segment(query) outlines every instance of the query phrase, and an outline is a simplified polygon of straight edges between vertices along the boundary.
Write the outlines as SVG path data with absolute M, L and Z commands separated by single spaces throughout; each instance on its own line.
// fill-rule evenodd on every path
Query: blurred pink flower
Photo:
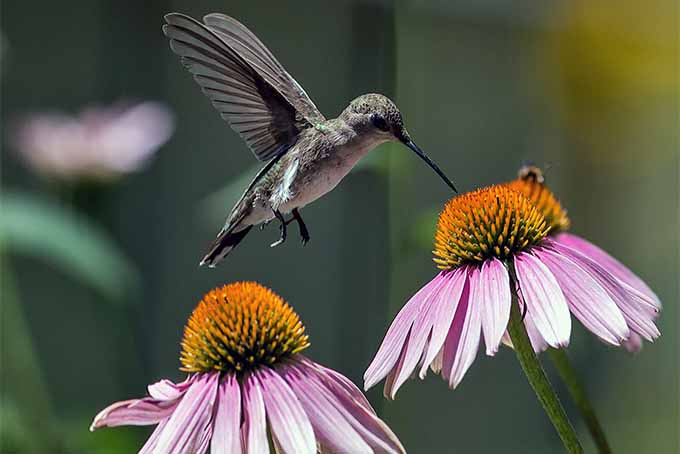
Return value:
M 116 106 L 86 109 L 77 117 L 56 113 L 44 113 L 28 116 L 18 125 L 13 142 L 14 147 L 32 168 L 43 175 L 59 179 L 74 180 L 82 179 L 93 180 L 103 180 L 115 178 L 142 168 L 153 154 L 171 137 L 173 130 L 173 117 L 169 109 L 161 103 L 145 102 L 127 107 Z
M 443 270 L 409 300 L 393 321 L 378 352 L 364 375 L 366 390 L 385 378 L 385 396 L 392 399 L 401 385 L 416 371 L 422 380 L 430 367 L 455 389 L 474 360 L 483 334 L 487 355 L 494 356 L 501 342 L 511 344 L 507 332 L 512 298 L 510 275 L 516 275 L 520 304 L 525 313 L 524 323 L 534 349 L 540 352 L 548 347 L 561 348 L 569 344 L 571 329 L 571 313 L 589 330 L 608 345 L 620 346 L 639 342 L 638 335 L 650 342 L 660 335 L 654 321 L 660 309 L 659 301 L 617 277 L 603 258 L 571 247 L 548 236 L 551 227 L 535 205 L 520 192 L 505 186 L 493 186 L 459 196 L 451 200 L 441 213 L 435 238 L 435 260 Z
M 231 284 L 208 293 L 194 311 L 185 329 L 182 357 L 183 370 L 194 372 L 188 379 L 178 384 L 162 380 L 148 387 L 149 397 L 114 403 L 96 415 L 90 429 L 127 425 L 158 425 L 139 453 L 205 453 L 210 448 L 211 453 L 268 453 L 270 438 L 279 453 L 323 453 L 403 453 L 404 449 L 398 439 L 374 411 L 360 390 L 347 378 L 297 353 L 309 345 L 298 317 L 280 297 L 257 283 L 245 282 Z

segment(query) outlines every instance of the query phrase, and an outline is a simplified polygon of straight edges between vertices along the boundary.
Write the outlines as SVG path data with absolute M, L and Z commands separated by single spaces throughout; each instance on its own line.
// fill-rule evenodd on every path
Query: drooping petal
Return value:
M 487 355 L 493 356 L 498 350 L 501 339 L 507 327 L 510 314 L 511 297 L 508 271 L 500 260 L 493 258 L 483 263 L 479 277 L 476 281 L 477 288 L 473 291 L 476 300 L 473 304 L 478 304 L 481 309 L 481 319 L 485 342 Z
M 405 345 L 404 359 L 396 370 L 396 374 L 392 386 L 394 394 L 411 375 L 423 356 L 426 349 L 432 328 L 436 321 L 436 316 L 440 314 L 436 310 L 437 303 L 441 298 L 442 290 L 448 281 L 448 274 L 440 273 L 441 278 L 437 278 L 437 283 L 429 289 L 428 293 L 422 298 L 421 308 L 416 317 L 412 326 L 410 335 Z
M 156 451 L 165 453 L 186 452 L 198 452 L 199 447 L 205 446 L 205 440 L 210 438 L 212 431 L 212 421 L 213 409 L 217 392 L 220 374 L 215 372 L 200 375 L 187 391 L 168 421 L 157 442 Z
M 548 349 L 549 346 L 538 330 L 531 314 L 526 313 L 525 317 L 524 322 L 532 347 L 536 353 L 542 352 Z
M 568 257 L 594 278 L 607 293 L 621 311 L 627 324 L 631 330 L 637 333 L 650 342 L 661 334 L 654 323 L 658 310 L 651 299 L 615 277 L 593 260 L 578 251 L 558 243 L 552 242 L 549 246 L 558 253 Z
M 530 342 L 535 353 L 540 353 L 546 350 L 549 346 L 538 331 L 530 313 L 524 311 L 524 323 Z M 509 347 L 514 349 L 514 347 L 508 331 L 506 331 L 503 336 L 502 342 Z
M 479 345 L 481 333 L 481 310 L 475 304 L 472 288 L 476 288 L 476 284 L 471 284 L 474 280 L 479 279 L 479 270 L 475 269 L 469 272 L 469 277 L 463 291 L 452 323 L 443 346 L 442 375 L 448 382 L 451 388 L 457 387 L 467 370 L 475 359 Z
M 243 383 L 243 415 L 242 438 L 244 442 L 244 451 L 250 454 L 269 454 L 270 450 L 267 434 L 267 428 L 265 406 L 262 391 L 259 382 L 255 376 L 249 373 L 244 376 Z
M 149 397 L 128 400 L 114 403 L 103 410 L 95 417 L 90 427 L 91 431 L 103 427 L 112 427 L 124 425 L 150 425 L 155 424 L 171 415 L 182 396 L 195 380 L 197 376 L 191 376 L 186 380 L 177 384 L 165 379 L 148 386 Z
M 445 286 L 441 291 L 433 309 L 433 316 L 435 319 L 429 342 L 424 355 L 419 375 L 422 380 L 424 378 L 428 368 L 442 349 L 445 340 L 450 328 L 467 279 L 467 273 L 464 267 L 448 273 L 448 281 Z
M 263 368 L 254 372 L 261 387 L 272 435 L 285 453 L 316 453 L 316 444 L 313 429 L 307 416 L 299 401 L 286 382 L 273 369 Z
M 381 345 L 376 355 L 364 374 L 364 389 L 369 389 L 388 375 L 395 365 L 400 357 L 414 321 L 422 309 L 423 304 L 432 289 L 438 287 L 444 278 L 442 272 L 436 276 L 410 299 L 397 315 L 389 328 Z
M 440 374 L 443 366 L 443 345 L 442 347 L 439 351 L 435 356 L 430 365 L 431 370 L 436 374 Z
M 299 359 L 288 368 L 295 368 L 293 375 L 297 374 L 302 379 L 291 386 L 299 397 L 310 388 L 315 389 L 318 397 L 326 402 L 327 406 L 334 408 L 339 416 L 347 423 L 369 449 L 367 452 L 384 453 L 403 453 L 404 449 L 396 436 L 384 422 L 378 417 L 370 406 L 366 408 L 362 401 L 354 396 L 358 394 L 363 396 L 357 387 L 353 385 L 348 389 L 345 383 L 338 382 L 335 377 L 338 373 L 329 374 L 330 369 L 325 368 L 299 355 Z M 343 439 L 343 432 L 337 427 L 329 427 L 333 432 L 333 438 L 327 437 L 322 444 L 331 452 L 363 452 L 363 450 L 350 448 Z M 310 415 L 310 419 L 316 432 L 315 418 Z M 301 396 L 301 401 L 305 406 L 305 402 Z
M 621 312 L 605 290 L 583 269 L 567 257 L 556 253 L 548 249 L 541 250 L 537 249 L 535 254 L 551 271 L 557 280 L 566 298 L 571 311 L 583 324 L 587 328 L 605 342 L 613 345 L 618 346 L 630 336 L 630 332 Z
M 538 331 L 546 342 L 553 348 L 566 347 L 569 343 L 571 328 L 571 320 L 568 305 L 556 279 L 547 267 L 538 259 L 532 255 L 525 253 L 521 253 L 513 257 L 521 294 L 534 323 Z
M 601 248 L 578 236 L 568 233 L 561 233 L 556 237 L 556 241 L 566 246 L 576 250 L 598 263 L 611 274 L 648 297 L 655 303 L 658 309 L 662 308 L 659 298 L 645 282 L 624 265 Z
M 161 401 L 148 397 L 140 399 L 133 399 L 114 403 L 103 410 L 95 417 L 90 427 L 90 431 L 103 427 L 113 427 L 125 425 L 139 425 L 139 426 L 156 424 L 171 415 L 177 406 L 179 401 L 175 400 L 165 401 Z
M 409 338 L 411 334 L 409 334 L 406 339 L 406 342 L 403 346 L 395 367 L 390 371 L 385 379 L 383 390 L 383 396 L 387 399 L 394 399 L 398 389 L 394 386 L 396 377 L 400 370 L 402 369 L 406 354 L 406 343 L 408 343 Z
M 138 454 L 155 454 L 156 450 L 157 443 L 169 419 L 165 419 L 158 424 L 139 452 Z
M 316 439 L 330 452 L 372 453 L 371 448 L 354 429 L 325 387 L 321 386 L 301 363 L 290 362 L 292 364 L 283 364 L 276 368 L 281 375 L 296 395 L 302 406 L 313 428 Z
M 375 414 L 374 410 L 365 396 L 355 384 L 346 377 L 334 370 L 312 361 L 300 354 L 296 357 L 307 366 L 316 370 L 321 375 L 332 381 L 334 387 L 339 387 L 345 390 L 356 402 L 358 404 L 362 405 L 366 410 Z
M 638 334 L 633 332 L 630 336 L 630 338 L 626 340 L 623 344 L 624 348 L 631 353 L 638 353 L 642 348 L 642 338 Z
M 147 387 L 149 395 L 153 398 L 160 400 L 175 400 L 182 396 L 196 379 L 198 375 L 193 375 L 181 382 L 176 384 L 169 380 L 163 379 L 150 385 Z
M 234 374 L 228 374 L 223 379 L 218 388 L 213 434 L 211 444 L 211 454 L 229 453 L 238 454 L 242 453 L 241 444 L 240 424 L 241 422 L 241 397 L 240 386 Z

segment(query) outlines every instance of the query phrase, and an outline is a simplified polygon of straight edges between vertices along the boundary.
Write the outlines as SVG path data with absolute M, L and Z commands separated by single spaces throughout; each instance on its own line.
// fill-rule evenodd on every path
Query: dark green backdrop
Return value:
M 451 193 L 418 159 L 398 145 L 385 145 L 375 151 L 377 164 L 352 173 L 333 193 L 303 211 L 313 239 L 303 250 L 293 235 L 285 245 L 271 251 L 276 229 L 253 233 L 219 269 L 199 269 L 196 264 L 234 201 L 226 198 L 218 208 L 204 200 L 255 164 L 248 150 L 218 117 L 169 50 L 160 29 L 164 12 L 179 11 L 198 17 L 212 11 L 226 12 L 250 26 L 283 62 L 327 116 L 337 115 L 353 97 L 376 90 L 395 98 L 415 139 L 464 191 L 512 178 L 523 159 L 550 166 L 548 180 L 570 212 L 574 231 L 601 245 L 645 278 L 666 305 L 659 324 L 663 336 L 636 356 L 605 347 L 575 323 L 571 354 L 592 395 L 616 452 L 677 452 L 678 446 L 678 93 L 677 5 L 673 1 L 632 2 L 612 10 L 604 0 L 575 2 L 413 1 L 260 2 L 256 1 L 3 1 L 1 30 L 6 51 L 2 61 L 2 181 L 4 190 L 22 190 L 50 196 L 50 188 L 22 166 L 8 145 L 8 119 L 25 112 L 54 109 L 75 112 L 85 105 L 127 99 L 153 99 L 165 102 L 176 112 L 176 133 L 147 170 L 110 187 L 80 192 L 78 207 L 104 226 L 139 271 L 139 285 L 116 305 L 42 260 L 11 253 L 5 257 L 3 297 L 11 284 L 21 304 L 11 319 L 5 306 L 2 330 L 12 334 L 23 317 L 37 359 L 38 375 L 12 335 L 3 336 L 3 433 L 13 453 L 37 450 L 74 452 L 126 452 L 140 446 L 147 430 L 131 428 L 86 432 L 92 416 L 111 401 L 143 395 L 146 385 L 162 377 L 178 379 L 178 346 L 184 321 L 203 292 L 216 285 L 240 279 L 258 280 L 291 301 L 305 323 L 312 343 L 308 355 L 359 382 L 390 321 L 406 299 L 436 272 L 429 254 L 436 212 Z M 559 440 L 536 402 L 510 350 L 504 348 L 493 360 L 481 353 L 460 387 L 452 393 L 438 377 L 406 383 L 395 402 L 384 401 L 379 389 L 368 395 L 411 452 L 560 452 Z M 567 405 L 588 450 L 593 448 L 573 408 Z

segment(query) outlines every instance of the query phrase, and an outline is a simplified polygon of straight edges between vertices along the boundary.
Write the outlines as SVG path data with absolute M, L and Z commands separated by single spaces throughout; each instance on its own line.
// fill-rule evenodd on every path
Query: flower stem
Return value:
M 559 435 L 568 453 L 582 453 L 583 449 L 571 424 L 548 378 L 531 345 L 520 311 L 514 279 L 511 278 L 511 287 L 513 296 L 508 331 L 521 366 L 529 382 L 542 406 Z
M 549 349 L 549 355 L 559 374 L 566 386 L 582 416 L 588 428 L 600 454 L 610 454 L 611 450 L 602 427 L 588 398 L 585 389 L 577 376 L 576 372 L 564 350 L 556 349 Z

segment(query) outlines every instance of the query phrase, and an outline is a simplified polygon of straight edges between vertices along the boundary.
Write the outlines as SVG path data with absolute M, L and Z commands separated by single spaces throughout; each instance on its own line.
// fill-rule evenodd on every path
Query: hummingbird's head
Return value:
M 380 143 L 388 141 L 399 140 L 400 137 L 409 137 L 404 127 L 402 117 L 400 112 L 396 105 L 387 97 L 379 94 L 365 94 L 353 100 L 342 115 L 345 121 L 358 133 L 371 135 Z
M 360 135 L 372 138 L 378 144 L 390 141 L 398 141 L 404 144 L 428 164 L 453 190 L 457 192 L 454 185 L 431 159 L 415 144 L 404 126 L 402 115 L 395 103 L 385 96 L 380 94 L 365 94 L 353 100 L 341 115 L 342 119 Z

